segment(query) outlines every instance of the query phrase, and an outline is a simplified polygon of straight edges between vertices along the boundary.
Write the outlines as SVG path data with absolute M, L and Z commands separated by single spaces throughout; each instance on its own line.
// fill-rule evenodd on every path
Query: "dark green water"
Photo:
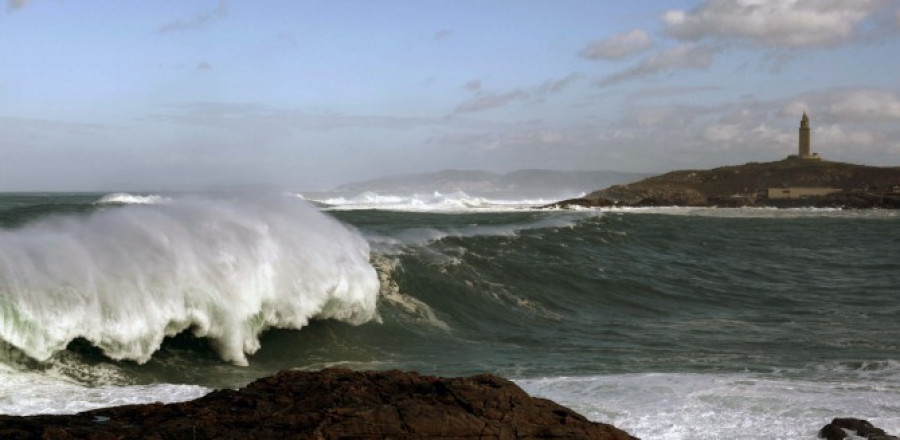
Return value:
M 306 238 L 279 251 L 300 255 L 324 248 L 332 249 L 289 269 L 299 279 L 325 277 L 320 267 L 350 265 L 341 254 L 359 244 L 329 228 L 339 225 L 370 248 L 368 262 L 378 280 L 374 319 L 354 325 L 313 312 L 301 330 L 269 329 L 260 335 L 261 348 L 247 358 L 247 367 L 224 362 L 219 341 L 186 333 L 165 340 L 145 363 L 110 359 L 83 334 L 43 363 L 28 361 L 13 347 L 7 363 L 36 371 L 53 368 L 89 384 L 112 370 L 117 386 L 160 383 L 235 386 L 282 368 L 400 368 L 445 375 L 491 372 L 518 379 L 527 389 L 560 400 L 593 417 L 616 421 L 646 438 L 743 438 L 731 431 L 747 424 L 824 423 L 838 411 L 859 412 L 889 427 L 900 422 L 900 216 L 887 212 L 660 209 L 656 211 L 601 212 L 597 211 L 395 212 L 378 210 L 295 212 L 279 204 L 264 214 L 265 204 L 203 205 L 216 216 L 178 206 L 181 196 L 151 203 L 96 203 L 103 195 L 0 195 L 0 288 L 6 300 L 1 318 L 8 328 L 19 297 L 40 298 L 42 288 L 56 295 L 91 295 L 79 286 L 100 285 L 122 277 L 146 278 L 178 291 L 180 281 L 159 281 L 176 268 L 154 258 L 158 236 L 192 237 L 212 227 L 225 242 L 254 254 L 281 236 L 265 228 L 265 240 L 254 242 L 260 224 L 299 223 Z M 61 290 L 23 272 L 45 264 L 79 264 L 78 257 L 102 262 L 85 266 L 94 279 L 81 285 L 75 275 L 57 275 L 52 279 L 70 284 Z M 264 297 L 259 274 L 279 265 L 265 258 L 234 263 L 221 276 L 248 285 L 246 295 Z M 158 255 L 203 268 L 203 258 L 213 259 L 219 271 L 223 250 L 204 241 L 213 251 L 201 253 L 188 244 Z M 115 291 L 124 304 L 157 290 Z M 806 438 L 817 426 L 803 426 L 786 438 Z M 99 245 L 106 227 L 115 231 L 116 243 Z M 217 295 L 217 283 L 205 275 L 206 295 Z M 134 320 L 150 320 L 139 307 L 128 310 Z M 31 266 L 10 261 L 10 255 L 28 255 Z M 52 248 L 59 242 L 71 242 L 60 257 Z M 211 224 L 220 213 L 234 218 L 225 224 Z M 33 326 L 45 324 L 59 332 L 59 323 L 32 321 Z M 101 259 L 96 252 L 115 252 L 115 258 Z M 183 290 L 205 289 L 192 280 Z M 641 417 L 665 414 L 666 422 Z M 132 261 L 131 246 L 144 248 Z M 702 420 L 693 432 L 686 420 Z M 93 324 L 105 326 L 102 310 Z M 305 296 L 302 285 L 289 295 Z M 226 313 L 209 319 L 235 319 Z M 264 267 L 245 271 L 243 264 Z

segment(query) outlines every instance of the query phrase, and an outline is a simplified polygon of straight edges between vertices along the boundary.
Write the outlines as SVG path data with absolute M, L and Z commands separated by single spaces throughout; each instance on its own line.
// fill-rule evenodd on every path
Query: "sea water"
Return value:
M 900 214 L 888 211 L 661 208 L 586 210 L 535 209 L 546 201 L 472 197 L 460 194 L 329 196 L 192 194 L 3 194 L 0 203 L 0 411 L 9 414 L 64 413 L 127 403 L 186 400 L 220 387 L 236 387 L 284 368 L 318 369 L 335 366 L 364 369 L 401 368 L 444 376 L 492 372 L 512 379 L 530 393 L 558 401 L 593 419 L 614 424 L 644 439 L 816 438 L 816 430 L 836 416 L 864 417 L 891 433 L 900 432 Z

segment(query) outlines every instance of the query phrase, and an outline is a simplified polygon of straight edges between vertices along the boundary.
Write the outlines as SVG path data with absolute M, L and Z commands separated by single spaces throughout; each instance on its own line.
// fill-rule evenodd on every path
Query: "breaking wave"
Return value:
M 103 196 L 95 204 L 157 204 L 166 202 L 172 199 L 158 195 L 134 195 L 126 193 L 114 193 Z
M 137 203 L 80 216 L 61 216 L 40 220 L 13 230 L 0 230 L 0 339 L 35 360 L 46 360 L 78 337 L 88 341 L 110 358 L 147 362 L 165 338 L 189 330 L 196 336 L 207 338 L 223 360 L 246 365 L 246 355 L 260 349 L 259 333 L 271 327 L 299 329 L 313 319 L 337 319 L 357 325 L 375 318 L 379 280 L 368 260 L 370 247 L 358 233 L 294 197 L 230 198 L 197 197 L 172 198 L 163 204 Z M 127 200 L 123 195 L 109 195 L 104 200 Z
M 431 194 L 393 195 L 380 194 L 372 192 L 366 192 L 361 194 L 349 197 L 343 196 L 323 198 L 315 201 L 320 203 L 331 209 L 342 210 L 358 210 L 373 209 L 397 211 L 428 212 L 464 212 L 468 211 L 489 212 L 507 211 L 528 209 L 552 203 L 552 200 L 538 199 L 503 199 L 474 196 L 461 192 L 446 194 L 435 192 Z

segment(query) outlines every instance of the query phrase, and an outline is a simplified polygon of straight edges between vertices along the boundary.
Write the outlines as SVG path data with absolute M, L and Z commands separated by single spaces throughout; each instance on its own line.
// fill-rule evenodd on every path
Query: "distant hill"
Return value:
M 900 207 L 900 167 L 875 167 L 837 162 L 794 159 L 789 158 L 781 161 L 721 167 L 709 170 L 689 170 L 675 171 L 652 177 L 627 185 L 616 185 L 593 192 L 582 198 L 563 201 L 559 205 L 606 206 L 664 206 L 668 205 L 691 206 L 835 206 L 858 207 Z M 769 188 L 784 190 L 833 190 L 829 195 L 813 195 L 789 199 L 778 199 L 769 197 Z
M 437 191 L 443 193 L 463 192 L 482 195 L 494 193 L 528 195 L 542 195 L 555 196 L 583 192 L 585 188 L 595 188 L 636 181 L 649 176 L 649 174 L 608 171 L 565 171 L 532 169 L 500 174 L 483 171 L 463 170 L 447 170 L 431 173 L 401 175 L 342 185 L 335 189 L 344 192 L 360 192 L 367 191 L 394 194 L 431 193 Z

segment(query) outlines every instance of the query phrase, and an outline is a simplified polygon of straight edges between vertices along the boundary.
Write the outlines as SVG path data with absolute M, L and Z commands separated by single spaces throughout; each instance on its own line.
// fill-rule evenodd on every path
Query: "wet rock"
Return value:
M 882 429 L 875 427 L 869 422 L 863 419 L 849 418 L 834 418 L 832 422 L 824 426 L 819 433 L 819 437 L 829 440 L 839 440 L 850 437 L 849 432 L 870 440 L 900 440 L 898 437 L 889 435 Z
M 404 439 L 423 438 L 466 439 L 560 438 L 616 440 L 636 439 L 611 425 L 593 422 L 574 412 L 549 400 L 532 397 L 510 381 L 491 375 L 481 375 L 464 378 L 441 378 L 400 371 L 364 372 L 336 369 L 317 372 L 286 371 L 256 381 L 239 390 L 219 390 L 194 401 L 171 404 L 135 405 L 95 410 L 73 415 L 16 417 L 0 415 L 0 437 L 22 439 L 59 438 L 92 438 L 96 439 L 145 438 L 176 439 L 245 438 L 266 439 L 399 438 Z

